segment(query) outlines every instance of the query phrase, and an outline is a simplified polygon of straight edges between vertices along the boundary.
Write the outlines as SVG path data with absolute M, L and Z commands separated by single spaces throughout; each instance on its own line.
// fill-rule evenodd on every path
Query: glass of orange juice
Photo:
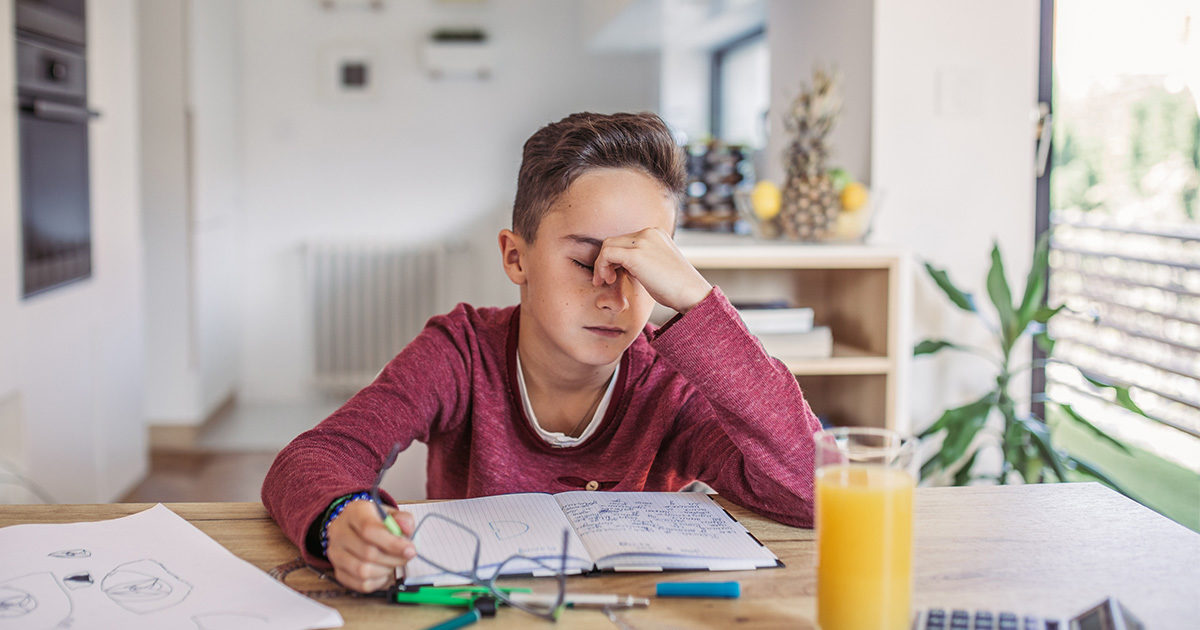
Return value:
M 818 592 L 817 621 L 821 630 L 904 630 L 910 626 L 912 570 L 912 507 L 915 478 L 913 468 L 915 441 L 883 428 L 840 427 L 814 433 L 816 449 L 816 519 Z

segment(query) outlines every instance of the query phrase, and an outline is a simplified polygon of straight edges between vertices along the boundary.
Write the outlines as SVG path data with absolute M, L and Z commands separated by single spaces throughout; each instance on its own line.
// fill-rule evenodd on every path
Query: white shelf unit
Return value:
M 837 425 L 885 427 L 907 433 L 911 431 L 906 394 L 912 347 L 910 336 L 911 290 L 911 259 L 905 249 L 858 245 L 796 244 L 729 236 L 685 233 L 676 238 L 682 252 L 710 282 L 720 287 L 732 301 L 759 301 L 783 298 L 814 310 L 815 324 L 830 326 L 834 341 L 833 357 L 818 359 L 781 359 L 795 375 L 815 413 Z

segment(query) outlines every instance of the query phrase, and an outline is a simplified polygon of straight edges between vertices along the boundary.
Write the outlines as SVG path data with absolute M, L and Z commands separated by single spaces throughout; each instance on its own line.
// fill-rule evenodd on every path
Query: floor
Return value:
M 340 401 L 331 400 L 309 403 L 252 405 L 237 403 L 225 413 L 206 424 L 191 450 L 155 451 L 151 453 L 149 474 L 143 481 L 122 498 L 120 502 L 170 502 L 259 501 L 262 482 L 277 452 L 298 434 L 310 428 L 337 408 Z
M 338 398 L 307 403 L 283 404 L 235 404 L 228 412 L 208 423 L 198 437 L 194 449 L 151 452 L 149 473 L 145 479 L 121 498 L 119 502 L 258 502 L 263 480 L 277 453 L 297 435 L 312 427 L 336 410 L 343 401 Z M 382 486 L 399 501 L 425 499 L 425 446 L 416 442 L 399 457 Z
M 275 452 L 232 452 L 176 453 L 151 453 L 150 474 L 120 502 L 258 502 L 262 482 L 275 456 Z

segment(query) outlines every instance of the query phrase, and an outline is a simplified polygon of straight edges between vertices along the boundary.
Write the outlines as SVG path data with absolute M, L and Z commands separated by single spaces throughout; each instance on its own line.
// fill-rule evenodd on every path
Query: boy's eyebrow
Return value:
M 583 235 L 570 234 L 563 237 L 563 239 L 570 240 L 580 243 L 591 245 L 597 247 L 601 247 L 603 244 L 602 240 L 596 238 Z

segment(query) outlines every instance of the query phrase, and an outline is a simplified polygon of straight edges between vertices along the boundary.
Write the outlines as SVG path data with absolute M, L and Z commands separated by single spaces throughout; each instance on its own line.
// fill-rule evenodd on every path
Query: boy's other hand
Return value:
M 329 542 L 326 555 L 334 567 L 336 580 L 345 587 L 364 593 L 373 592 L 389 585 L 394 578 L 396 568 L 404 565 L 417 554 L 415 547 L 409 539 L 397 536 L 388 531 L 371 501 L 352 501 L 330 525 L 327 533 Z M 407 536 L 411 536 L 415 523 L 412 515 L 389 506 L 385 506 Z
M 650 227 L 634 233 L 611 237 L 604 240 L 594 264 L 593 285 L 598 286 L 618 281 L 617 269 L 622 269 L 639 282 L 656 302 L 684 314 L 709 294 L 713 287 L 681 253 L 670 236 L 660 228 Z

